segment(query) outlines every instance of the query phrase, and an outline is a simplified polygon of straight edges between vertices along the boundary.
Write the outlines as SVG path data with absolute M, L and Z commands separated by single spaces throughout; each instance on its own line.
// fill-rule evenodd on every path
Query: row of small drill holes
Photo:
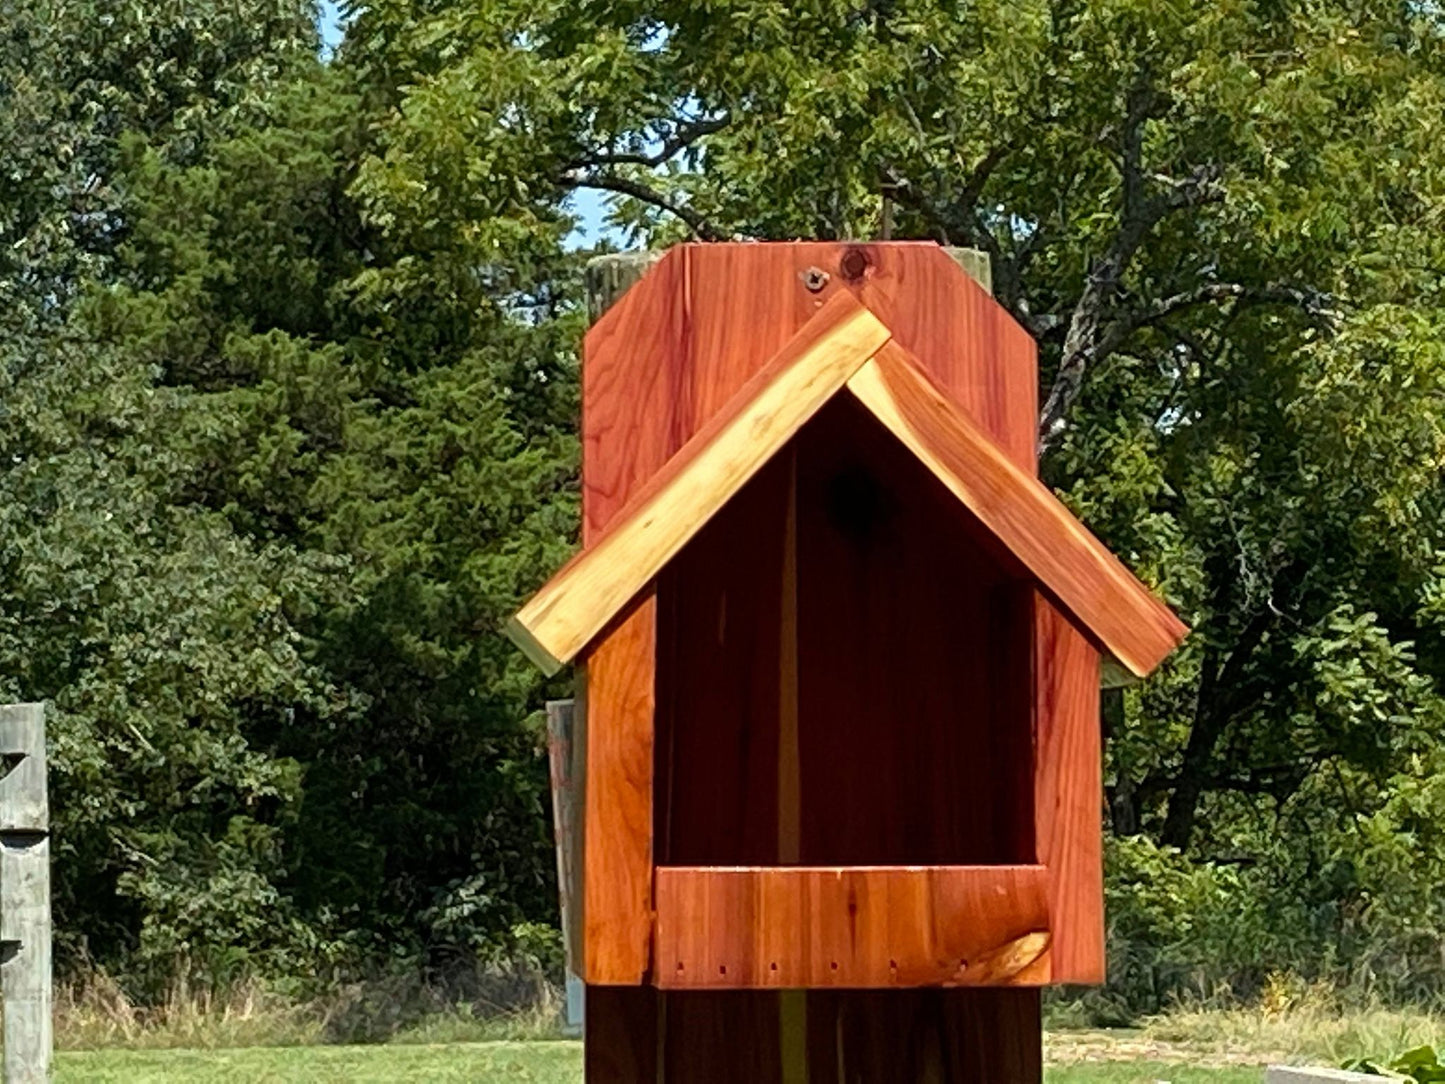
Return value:
M 896 960 L 890 960 L 889 963 L 890 970 L 897 971 L 898 967 Z M 680 960 L 677 964 L 677 972 L 682 973 L 685 969 L 685 965 Z M 719 965 L 719 975 L 726 975 L 727 972 L 726 965 Z M 837 971 L 839 967 L 838 961 L 832 961 L 830 965 L 832 970 Z M 778 971 L 778 965 L 775 961 L 770 964 L 770 970 L 774 971 Z

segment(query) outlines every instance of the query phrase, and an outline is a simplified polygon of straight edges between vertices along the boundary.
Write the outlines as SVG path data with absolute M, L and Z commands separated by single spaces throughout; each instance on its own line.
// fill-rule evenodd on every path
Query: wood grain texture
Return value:
M 989 555 L 978 521 L 850 396 L 830 404 L 681 551 L 659 580 L 657 862 L 661 865 L 961 865 L 1033 861 L 1031 697 L 1027 673 L 1007 682 L 1001 676 L 1010 658 L 1029 658 L 1031 629 L 1008 612 L 1024 572 Z
M 1043 597 L 1036 597 L 1033 612 L 1035 639 L 1033 688 L 1035 700 L 1035 830 L 1039 861 L 1049 869 L 1049 909 L 1054 940 L 1051 951 L 1055 983 L 1096 984 L 1105 980 L 1105 937 L 1102 847 L 1102 741 L 1099 704 L 1099 654 L 1092 644 Z
M 916 242 L 853 245 L 834 242 L 691 244 L 674 247 L 590 328 L 585 339 L 582 371 L 584 544 L 590 544 L 649 478 L 713 415 L 835 294 L 848 291 L 870 307 L 926 369 L 932 379 L 1025 469 L 1034 468 L 1037 409 L 1036 349 L 1032 340 L 938 245 Z M 812 266 L 831 276 L 821 293 L 807 291 L 799 277 Z M 854 276 L 844 273 L 844 256 L 861 256 L 861 270 Z
M 649 593 L 636 600 L 627 619 L 597 644 L 580 670 L 579 752 L 582 757 L 585 817 L 581 874 L 583 979 L 591 981 L 585 963 L 594 957 L 599 962 L 598 980 L 640 983 L 650 964 L 651 828 L 654 718 L 657 610 L 656 595 Z M 677 260 L 666 256 L 645 275 L 648 288 L 630 289 L 616 299 L 617 280 L 588 300 L 607 309 L 586 334 L 581 378 L 583 458 L 582 544 L 599 536 L 637 488 L 663 466 L 684 441 L 667 424 L 677 394 L 672 379 L 679 359 L 685 298 Z M 648 1082 L 656 1077 L 657 996 L 652 988 L 589 985 L 586 996 L 587 1080 Z M 595 766 L 588 752 L 599 746 L 604 760 Z M 603 909 L 589 926 L 586 916 L 589 906 Z M 623 801 L 612 802 L 607 793 L 621 793 Z M 616 869 L 621 881 L 610 883 Z
M 802 813 L 799 723 L 797 557 L 797 447 L 790 447 L 786 454 L 787 485 L 782 540 L 778 659 L 779 683 L 777 777 L 778 836 L 777 845 L 778 862 L 789 866 L 801 861 L 801 825 Z M 779 992 L 779 1040 L 782 1084 L 808 1084 L 807 1015 L 807 990 L 794 988 Z
M 652 679 L 655 658 L 656 610 L 650 592 L 623 615 L 586 660 L 584 694 L 587 725 L 582 921 L 584 925 L 585 955 L 583 977 L 589 984 L 639 984 L 645 980 L 651 963 L 653 849 L 654 688 Z
M 582 946 L 580 886 L 582 827 L 581 819 L 582 789 L 577 768 L 583 761 L 578 755 L 579 735 L 575 726 L 576 704 L 572 699 L 546 702 L 547 734 L 559 903 L 559 918 L 564 943 L 567 969 L 574 975 L 580 975 L 583 956 Z
M 678 420 L 678 376 L 685 352 L 686 285 L 676 250 L 667 254 L 593 324 L 585 336 L 582 370 L 582 416 L 583 546 L 590 545 L 630 499 L 636 489 L 665 464 L 695 430 Z
M 913 1084 L 1039 1084 L 1042 1074 L 1040 991 L 1026 988 L 946 989 L 809 991 L 809 1084 L 868 1084 L 902 1082 Z
M 1037 409 L 1036 349 L 1032 340 L 938 245 L 920 242 L 864 244 L 804 243 L 687 244 L 674 247 L 587 331 L 582 371 L 583 543 L 589 545 L 633 497 L 638 487 L 663 465 L 837 293 L 851 293 L 877 313 L 938 384 L 1027 470 L 1034 465 Z M 807 291 L 799 277 L 812 266 L 831 276 L 819 293 Z M 861 270 L 852 276 L 844 270 L 845 257 L 857 257 Z
M 1036 1084 L 1041 1079 L 1040 1006 L 1036 988 L 920 989 L 798 991 L 806 1000 L 807 1081 L 811 1084 Z M 779 1029 L 779 1002 L 785 991 L 658 991 L 648 987 L 595 987 L 589 991 L 585 1069 L 587 1084 L 786 1084 Z
M 651 986 L 597 986 L 587 987 L 584 1026 L 584 1075 L 586 1084 L 663 1084 L 666 1080 L 659 1067 L 661 1015 L 661 993 Z
M 661 1033 L 661 1084 L 785 1084 L 780 1017 L 781 991 L 763 990 L 745 991 L 693 990 L 685 991 L 659 991 L 663 1013 Z
M 656 983 L 663 988 L 842 987 L 852 988 L 990 984 L 1034 985 L 1049 981 L 1046 871 L 1036 866 L 909 867 L 659 867 L 656 874 Z
M 1024 574 L 1015 562 L 989 552 L 987 534 L 946 488 L 850 396 L 828 405 L 798 437 L 798 513 L 799 737 L 803 800 L 801 862 L 808 865 L 962 865 L 1033 862 L 1030 706 L 1022 688 L 999 687 L 996 676 L 1013 652 L 1028 652 L 1028 639 L 1000 608 L 1000 586 Z
M 941 386 L 1028 470 L 1035 464 L 1037 413 L 1036 348 L 1030 336 L 943 249 L 930 242 L 847 243 L 837 242 L 686 244 L 671 251 L 687 287 L 683 319 L 687 364 L 680 380 L 688 406 L 705 418 L 736 389 L 734 370 L 754 371 L 825 302 L 840 293 L 851 293 L 870 308 Z M 813 266 L 830 276 L 822 290 L 814 294 L 803 287 L 800 276 Z
M 638 489 L 615 523 L 564 566 L 514 617 L 507 630 L 532 660 L 549 675 L 571 660 L 666 564 L 691 537 L 755 474 L 888 338 L 888 330 L 849 294 L 840 294 L 826 304 L 730 402 L 713 416 L 667 464 Z
M 1043 484 L 1012 462 L 965 413 L 932 386 L 913 359 L 900 347 L 892 343 L 848 381 L 849 390 L 945 484 L 1021 562 L 1076 623 L 1137 676 L 1146 676 L 1182 639 L 1188 628 L 1111 554 Z
M 797 450 L 790 448 L 782 465 L 786 473 L 786 489 L 784 498 L 779 600 L 778 670 L 779 674 L 777 780 L 778 831 L 777 860 L 780 864 L 791 865 L 801 862 L 801 820 L 802 814 L 799 724 L 799 687 L 798 668 L 799 636 L 798 619 Z
M 3 1001 L 3 1063 L 5 1084 L 39 1084 L 49 1081 L 52 1051 L 52 978 L 51 859 L 47 781 L 46 709 L 42 702 L 0 705 L 0 753 L 5 759 L 4 774 L 0 778 L 0 940 L 5 944 L 0 967 L 0 997 Z
M 779 713 L 782 696 L 779 644 L 785 556 L 781 534 L 790 492 L 786 452 L 771 462 L 681 551 L 659 579 L 658 755 L 656 839 L 657 864 L 777 864 L 779 860 Z
M 936 247 L 928 244 L 844 245 L 843 243 L 681 246 L 671 251 L 590 330 L 583 369 L 583 541 L 590 544 L 636 493 L 836 291 L 852 292 L 879 314 L 954 402 L 968 410 L 1022 468 L 1033 470 L 1037 403 L 1035 350 L 1031 339 Z M 923 1080 L 962 1084 L 1036 1084 L 1040 1078 L 1039 1003 L 1035 989 L 816 991 L 808 993 L 809 1084 L 894 1080 Z M 591 986 L 589 990 L 587 1077 L 589 1081 L 771 1082 L 780 1079 L 777 991 L 656 991 L 648 987 Z M 652 679 L 633 668 L 615 666 L 588 683 L 625 702 Z M 814 264 L 832 276 L 821 294 L 807 292 L 798 274 Z M 732 748 L 730 764 L 748 763 L 751 754 L 737 749 L 740 732 L 715 738 L 712 750 Z M 774 786 L 768 788 L 758 836 L 775 831 Z M 867 256 L 857 276 L 844 275 L 843 257 L 856 248 Z M 743 603 L 734 590 L 726 607 L 733 629 Z M 765 757 L 754 768 L 770 780 L 777 766 Z M 745 782 L 733 782 L 738 804 L 747 806 Z

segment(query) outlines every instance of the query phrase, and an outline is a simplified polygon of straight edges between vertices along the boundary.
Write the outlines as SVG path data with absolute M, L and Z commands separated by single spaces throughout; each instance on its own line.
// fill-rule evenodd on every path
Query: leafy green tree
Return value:
M 1041 341 L 1043 471 L 1097 530 L 1191 619 L 1195 635 L 1158 680 L 1107 698 L 1110 820 L 1121 836 L 1140 832 L 1199 858 L 1257 863 L 1257 876 L 1218 879 L 1274 901 L 1279 931 L 1316 903 L 1344 922 L 1372 890 L 1365 869 L 1345 860 L 1396 786 L 1425 788 L 1421 752 L 1441 740 L 1442 400 L 1440 237 L 1445 25 L 1436 6 L 1392 2 L 1163 3 L 1158 0 L 1040 0 L 960 6 L 919 0 L 794 4 L 770 0 L 713 3 L 360 4 L 350 54 L 361 66 L 402 73 L 381 156 L 367 160 L 359 185 L 399 215 L 453 238 L 490 237 L 503 198 L 548 208 L 587 188 L 612 193 L 615 221 L 652 245 L 685 238 L 910 237 L 973 246 L 990 253 L 998 299 Z M 1321 944 L 1329 923 L 1299 922 Z
M 686 238 L 912 236 L 988 251 L 1000 301 L 1041 341 L 1044 473 L 1106 539 L 1187 614 L 1196 632 L 1159 679 L 1106 699 L 1118 930 L 1138 951 L 1125 972 L 1183 975 L 1195 951 L 1236 975 L 1254 966 L 1226 942 L 1240 915 L 1273 957 L 1303 966 L 1327 943 L 1359 962 L 1381 946 L 1425 969 L 1421 871 L 1435 868 L 1445 637 L 1440 238 L 1445 26 L 1431 4 L 1057 0 L 949 5 L 924 0 L 514 3 L 362 2 L 335 62 L 320 63 L 308 4 L 258 0 L 227 10 L 162 0 L 125 10 L 24 0 L 0 44 L 0 132 L 12 154 L 0 181 L 0 518 L 0 657 L 7 694 L 55 700 L 59 899 L 74 952 L 159 979 L 177 959 L 224 972 L 424 952 L 434 961 L 508 949 L 553 912 L 544 761 L 534 711 L 549 688 L 496 632 L 503 617 L 562 557 L 573 537 L 579 256 L 562 251 L 578 190 L 610 193 L 616 222 L 650 245 Z
M 302 592 L 306 659 L 349 697 L 354 710 L 324 714 L 298 704 L 292 726 L 260 722 L 246 736 L 302 766 L 296 813 L 279 842 L 282 864 L 271 884 L 322 930 L 344 925 L 357 954 L 492 952 L 554 910 L 542 741 L 533 719 L 542 681 L 499 635 L 504 617 L 566 551 L 574 531 L 576 309 L 560 297 L 575 276 L 555 245 L 563 217 L 555 210 L 531 246 L 493 256 L 497 274 L 478 274 L 470 248 L 428 242 L 358 192 L 359 161 L 376 152 L 366 90 L 346 68 L 319 68 L 272 90 L 259 122 L 213 144 L 196 164 L 176 164 L 151 145 L 132 141 L 123 160 L 131 227 L 115 256 L 116 278 L 95 306 L 100 332 L 189 398 L 172 440 L 190 469 L 176 476 L 185 500 L 221 515 L 237 536 L 337 568 L 336 591 Z
M 1333 659 L 1381 636 L 1411 674 L 1419 596 L 1433 576 L 1439 405 L 1428 321 L 1405 310 L 1434 304 L 1436 242 L 1412 224 L 1438 213 L 1445 28 L 1433 7 L 1395 3 L 1165 4 L 1150 0 L 953 5 L 924 2 L 790 4 L 739 0 L 712 5 L 599 3 L 474 7 L 362 6 L 357 47 L 370 55 L 394 47 L 410 56 L 409 83 L 372 182 L 440 194 L 455 176 L 486 176 L 528 153 L 558 193 L 589 186 L 618 194 L 617 217 L 645 237 L 875 236 L 887 211 L 895 234 L 976 246 L 991 254 L 998 297 L 1042 342 L 1045 374 L 1040 436 L 1048 473 L 1130 561 L 1192 615 L 1200 629 L 1170 677 L 1129 702 L 1135 740 L 1121 734 L 1112 796 L 1123 830 L 1147 826 L 1170 844 L 1190 843 L 1202 801 L 1216 792 L 1286 797 L 1322 755 L 1373 756 L 1360 709 L 1377 701 L 1390 719 L 1409 714 L 1417 690 L 1368 668 L 1332 699 Z M 487 211 L 463 200 L 431 218 L 462 234 Z M 1358 444 L 1330 434 L 1354 410 Z
M 163 312 L 136 313 L 122 332 L 104 290 L 133 222 L 124 161 L 126 140 L 143 140 L 169 162 L 195 162 L 210 142 L 251 117 L 266 87 L 302 62 L 315 63 L 313 12 L 308 4 L 262 2 L 220 9 L 177 2 L 117 6 L 23 0 L 7 9 L 0 49 L 0 135 L 8 147 L 0 194 L 0 484 L 5 506 L 0 534 L 0 620 L 5 696 L 50 700 L 57 909 L 63 961 L 127 966 L 135 979 L 162 981 L 182 968 L 275 967 L 311 936 L 275 885 L 285 865 L 281 836 L 294 815 L 303 770 L 295 760 L 253 740 L 253 731 L 291 720 L 298 709 L 326 719 L 356 701 L 306 659 L 296 616 L 335 591 L 335 562 L 299 553 L 284 541 L 242 537 L 222 513 L 192 499 L 201 465 L 175 437 L 189 426 L 196 396 L 168 382 L 140 344 L 182 333 Z
M 0 174 L 0 299 L 8 328 L 57 317 L 88 277 L 99 274 L 126 226 L 115 171 L 123 133 L 143 133 L 178 161 L 193 160 L 209 138 L 247 116 L 274 81 L 299 60 L 314 57 L 317 44 L 312 0 L 252 0 L 229 7 L 168 0 L 119 5 L 83 0 L 17 0 L 7 6 L 0 42 L 0 143 L 6 147 L 6 167 Z
M 396 86 L 365 71 L 318 62 L 312 5 L 264 0 L 223 10 L 175 1 L 114 10 L 80 4 L 22 3 L 0 48 L 0 126 L 12 155 L 0 187 L 0 289 L 6 299 L 0 481 L 7 503 L 0 535 L 0 650 L 10 696 L 53 700 L 58 903 L 68 964 L 92 960 L 153 985 L 188 967 L 214 978 L 397 953 L 491 950 L 553 909 L 541 738 L 528 720 L 541 684 L 497 634 L 502 616 L 566 548 L 573 529 L 573 263 L 557 254 L 566 216 L 551 207 L 518 228 L 507 196 L 482 247 L 428 229 L 355 181 L 367 158 L 387 155 L 375 121 L 396 98 Z
M 259 960 L 289 947 L 296 919 L 276 896 L 272 875 L 281 868 L 280 833 L 294 815 L 301 765 L 251 741 L 248 734 L 264 720 L 287 726 L 298 707 L 324 719 L 346 707 L 347 696 L 304 659 L 295 613 L 328 592 L 336 571 L 323 560 L 239 538 L 222 515 L 185 501 L 183 483 L 192 466 L 170 441 L 188 406 L 185 392 L 157 387 L 152 373 L 95 338 L 69 332 L 17 353 L 3 347 L 0 441 L 0 663 L 7 699 L 49 698 L 58 929 L 70 959 L 130 960 L 160 980 L 191 959 L 197 967 Z

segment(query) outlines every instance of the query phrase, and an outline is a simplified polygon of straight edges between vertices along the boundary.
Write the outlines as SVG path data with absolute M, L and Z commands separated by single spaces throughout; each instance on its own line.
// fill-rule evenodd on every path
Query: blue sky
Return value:
M 604 193 L 591 189 L 579 189 L 574 191 L 572 209 L 579 219 L 578 226 L 568 238 L 569 247 L 579 247 L 595 243 L 606 234 L 617 246 L 623 246 L 625 240 L 621 232 L 608 230 L 603 223 L 607 212 Z
M 334 52 L 341 43 L 341 10 L 333 0 L 321 0 L 321 14 L 316 21 L 316 26 L 321 27 L 321 44 L 327 52 Z
M 583 188 L 573 195 L 572 209 L 579 219 L 578 227 L 568 239 L 568 247 L 581 247 L 595 242 L 608 232 L 604 225 L 606 210 L 603 193 Z M 341 12 L 335 0 L 321 0 L 318 19 L 318 25 L 322 39 L 324 53 L 328 55 L 334 52 L 341 42 L 344 32 Z M 612 233 L 612 240 L 620 245 L 623 239 L 620 234 Z
M 334 51 L 339 44 L 343 34 L 341 23 L 341 16 L 338 5 L 334 0 L 322 0 L 318 22 L 324 48 L 328 54 Z

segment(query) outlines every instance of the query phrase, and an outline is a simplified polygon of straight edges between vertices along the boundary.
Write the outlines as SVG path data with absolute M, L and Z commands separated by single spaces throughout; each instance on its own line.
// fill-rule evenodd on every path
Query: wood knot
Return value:
M 867 251 L 860 247 L 849 247 L 840 258 L 839 270 L 845 280 L 856 283 L 864 277 L 871 263 L 870 257 Z

